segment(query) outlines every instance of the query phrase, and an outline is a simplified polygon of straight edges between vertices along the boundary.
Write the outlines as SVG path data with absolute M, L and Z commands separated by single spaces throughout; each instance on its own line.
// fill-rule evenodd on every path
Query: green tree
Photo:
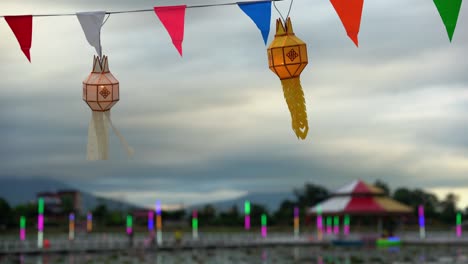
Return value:
M 186 216 L 186 211 L 182 209 L 177 209 L 179 210 L 169 211 L 164 211 L 162 212 L 163 218 L 164 219 L 168 220 L 177 221 L 183 220 Z M 190 217 L 192 216 L 190 213 Z
M 206 205 L 198 212 L 198 218 L 203 220 L 201 221 L 200 222 L 200 226 L 204 225 L 208 226 L 212 225 L 216 222 L 216 218 L 217 214 L 216 209 L 210 204 Z
M 326 199 L 329 195 L 329 191 L 323 187 L 321 186 L 310 183 L 306 183 L 302 189 L 294 189 L 294 193 L 296 197 L 298 208 L 306 208 L 314 205 Z
M 284 225 L 291 225 L 293 221 L 294 208 L 296 204 L 295 202 L 288 200 L 284 200 L 281 204 L 277 211 L 274 213 L 273 217 L 277 223 Z
M 456 215 L 457 213 L 456 204 L 459 198 L 455 195 L 451 193 L 449 193 L 441 203 L 441 220 L 445 222 L 444 223 L 448 224 L 452 224 L 455 223 Z
M 406 188 L 397 188 L 394 193 L 392 198 L 402 203 L 409 205 L 413 205 L 412 196 L 412 191 Z
M 125 214 L 121 211 L 111 211 L 107 216 L 106 223 L 107 225 L 116 226 L 123 226 L 126 222 L 126 214 Z
M 440 203 L 436 195 L 431 193 L 426 192 L 420 189 L 411 190 L 406 188 L 397 188 L 393 195 L 393 199 L 398 201 L 409 206 L 413 207 L 414 211 L 414 215 L 418 215 L 418 205 L 424 205 L 425 216 L 428 218 L 439 218 L 438 209 L 440 207 Z
M 228 210 L 224 212 L 220 212 L 216 222 L 217 222 L 218 225 L 233 226 L 241 226 L 243 222 L 243 218 L 239 211 L 238 207 L 235 205 Z
M 37 205 L 33 203 L 26 203 L 28 204 L 23 204 L 16 206 L 13 210 L 15 218 L 19 219 L 21 216 L 25 216 L 27 218 L 33 218 L 37 216 Z
M 0 199 L 0 229 L 2 226 L 5 227 L 11 224 L 13 219 L 12 220 L 13 217 L 12 210 L 9 204 L 5 199 L 1 198 Z
M 251 219 L 251 225 L 254 226 L 261 226 L 261 215 L 266 213 L 268 221 L 268 225 L 270 225 L 274 224 L 274 219 L 271 219 L 271 218 L 266 207 L 262 205 L 254 203 L 251 203 L 251 211 L 250 215 Z
M 95 207 L 92 211 L 93 217 L 93 221 L 96 221 L 100 223 L 105 223 L 109 217 L 109 212 L 107 206 L 104 204 L 99 204 L 99 205 Z
M 390 188 L 389 188 L 388 184 L 378 179 L 378 180 L 375 181 L 374 186 L 375 186 L 383 190 L 385 195 L 388 196 L 390 196 L 391 192 Z

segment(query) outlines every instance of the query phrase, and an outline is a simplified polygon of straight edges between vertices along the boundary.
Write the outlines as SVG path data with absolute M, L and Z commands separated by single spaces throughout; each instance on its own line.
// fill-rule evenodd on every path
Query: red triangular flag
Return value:
M 16 37 L 24 54 L 25 54 L 29 61 L 31 62 L 30 53 L 31 44 L 32 40 L 32 15 L 25 15 L 23 16 L 5 16 L 5 19 L 8 24 Z
M 364 0 L 330 0 L 341 20 L 347 32 L 347 34 L 358 47 L 358 35 L 360 27 Z
M 184 21 L 185 15 L 186 5 L 181 5 L 177 6 L 154 7 L 154 11 L 168 32 L 171 38 L 173 43 L 181 56 L 182 56 L 182 43 L 184 35 Z

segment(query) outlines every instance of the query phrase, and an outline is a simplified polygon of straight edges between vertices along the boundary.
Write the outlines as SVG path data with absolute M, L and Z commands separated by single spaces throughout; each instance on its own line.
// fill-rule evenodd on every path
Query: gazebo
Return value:
M 345 215 L 358 216 L 377 216 L 379 221 L 379 232 L 381 232 L 382 226 L 381 220 L 383 216 L 396 215 L 405 215 L 413 213 L 413 209 L 410 207 L 385 196 L 385 192 L 381 189 L 375 186 L 368 184 L 361 180 L 356 180 L 351 183 L 339 189 L 333 193 L 330 198 L 308 209 L 308 215 L 315 215 L 320 214 L 326 216 L 334 215 L 335 216 Z

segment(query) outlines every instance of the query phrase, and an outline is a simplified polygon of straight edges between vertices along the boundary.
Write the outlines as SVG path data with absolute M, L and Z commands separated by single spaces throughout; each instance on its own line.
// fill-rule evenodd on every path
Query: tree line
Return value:
M 441 200 L 434 194 L 419 188 L 412 189 L 405 187 L 399 187 L 392 191 L 385 182 L 378 180 L 373 184 L 384 190 L 385 194 L 390 197 L 413 208 L 413 219 L 417 219 L 419 205 L 424 205 L 425 210 L 426 222 L 450 225 L 454 224 L 457 212 L 461 212 L 456 207 L 458 197 L 450 192 Z M 281 226 L 292 225 L 293 221 L 293 211 L 295 206 L 300 208 L 301 219 L 305 219 L 305 224 L 314 220 L 307 218 L 306 209 L 330 197 L 332 193 L 326 188 L 320 185 L 312 183 L 306 183 L 302 187 L 293 189 L 294 199 L 282 201 L 276 210 L 270 211 L 263 205 L 251 200 L 251 219 L 260 219 L 262 214 L 266 214 L 268 218 L 268 224 Z M 208 204 L 198 209 L 199 226 L 242 226 L 244 219 L 244 209 L 234 205 L 227 210 L 218 210 L 212 205 Z M 11 207 L 5 199 L 0 198 L 0 229 L 17 228 L 20 216 L 26 216 L 30 224 L 37 215 L 37 204 L 31 203 Z M 103 226 L 120 226 L 125 224 L 125 215 L 130 212 L 119 210 L 109 210 L 106 205 L 100 204 L 92 210 L 94 223 Z M 162 211 L 163 222 L 182 222 L 189 225 L 191 218 L 191 213 L 186 210 L 179 210 L 175 211 Z M 135 219 L 135 225 L 146 225 L 146 219 Z M 464 218 L 468 217 L 468 207 L 461 211 Z M 64 214 L 63 221 L 67 222 L 67 216 Z M 254 226 L 258 224 L 253 221 Z

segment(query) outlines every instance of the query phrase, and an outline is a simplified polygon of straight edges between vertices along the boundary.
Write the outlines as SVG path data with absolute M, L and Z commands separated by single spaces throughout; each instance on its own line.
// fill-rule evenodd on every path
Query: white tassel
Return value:
M 110 124 L 110 126 L 119 139 L 123 147 L 126 151 L 129 157 L 133 156 L 134 152 L 133 148 L 131 148 L 125 139 L 113 124 L 111 120 L 110 111 L 102 112 L 92 111 L 92 118 L 89 127 L 88 135 L 87 156 L 87 160 L 107 160 L 109 151 L 109 143 L 108 128 Z
M 111 127 L 114 133 L 116 134 L 120 141 L 124 149 L 126 150 L 128 157 L 132 157 L 134 155 L 134 151 L 133 148 L 130 147 L 128 143 L 125 139 L 113 124 L 111 118 L 110 111 L 106 111 L 105 114 L 106 119 Z
M 104 119 L 104 112 L 92 111 L 92 118 L 90 122 L 88 133 L 87 158 L 89 160 L 108 160 L 108 144 L 109 146 L 108 129 L 107 124 Z

